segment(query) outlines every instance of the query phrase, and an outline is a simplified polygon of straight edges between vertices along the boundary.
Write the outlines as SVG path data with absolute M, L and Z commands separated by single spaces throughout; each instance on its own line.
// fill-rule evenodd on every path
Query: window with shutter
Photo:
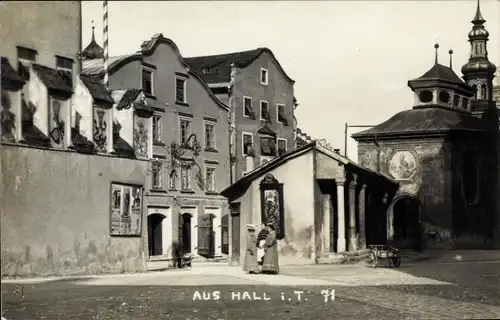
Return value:
M 185 83 L 186 85 L 186 79 L 176 78 L 176 94 L 175 99 L 176 97 L 176 102 L 186 103 L 186 88 Z
M 269 121 L 271 120 L 269 110 L 269 106 L 267 101 L 261 101 L 260 104 L 260 119 L 262 120 Z
M 252 103 L 252 98 L 250 97 L 244 97 L 244 104 L 243 113 L 244 117 L 249 117 L 247 118 L 255 119 L 254 110 L 253 112 Z
M 153 71 L 145 68 L 143 68 L 142 71 L 142 87 L 144 94 L 151 95 L 153 95 Z

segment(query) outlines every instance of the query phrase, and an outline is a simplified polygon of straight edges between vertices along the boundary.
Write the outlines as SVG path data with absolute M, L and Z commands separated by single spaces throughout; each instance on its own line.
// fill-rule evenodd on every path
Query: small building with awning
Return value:
M 338 153 L 320 145 L 316 140 L 301 147 L 288 152 L 268 162 L 248 173 L 232 185 L 221 192 L 230 202 L 230 220 L 229 227 L 230 259 L 233 264 L 242 264 L 246 249 L 246 224 L 274 223 L 277 233 L 280 264 L 312 264 L 323 258 L 328 258 L 336 254 L 365 248 L 367 244 L 375 244 L 384 243 L 387 235 L 387 222 L 386 213 L 387 207 L 398 188 L 398 183 L 384 175 L 362 167 Z

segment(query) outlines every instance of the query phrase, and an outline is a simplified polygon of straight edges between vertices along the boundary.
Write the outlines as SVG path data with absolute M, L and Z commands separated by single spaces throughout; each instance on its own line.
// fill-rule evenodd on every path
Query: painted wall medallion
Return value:
M 392 177 L 397 180 L 408 180 L 412 179 L 415 174 L 417 170 L 417 160 L 416 156 L 412 151 L 408 150 L 396 150 L 390 158 L 389 163 L 389 172 Z

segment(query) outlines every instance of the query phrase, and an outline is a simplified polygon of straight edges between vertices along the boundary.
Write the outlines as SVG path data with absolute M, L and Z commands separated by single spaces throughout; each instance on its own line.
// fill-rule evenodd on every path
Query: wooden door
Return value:
M 221 252 L 224 254 L 229 255 L 229 215 L 227 214 L 222 217 L 221 222 Z
M 231 263 L 238 265 L 240 260 L 240 203 L 234 203 L 229 206 L 231 206 L 231 228 L 232 232 L 231 237 L 232 235 L 231 248 L 232 246 L 231 255 Z
M 213 230 L 213 222 L 214 214 L 203 214 L 200 219 L 200 222 L 198 226 L 198 254 L 203 257 L 210 258 L 214 257 Z
M 163 250 L 162 246 L 163 238 L 162 222 L 164 217 L 159 214 L 152 214 L 148 216 L 148 247 L 149 255 L 152 256 L 163 255 Z

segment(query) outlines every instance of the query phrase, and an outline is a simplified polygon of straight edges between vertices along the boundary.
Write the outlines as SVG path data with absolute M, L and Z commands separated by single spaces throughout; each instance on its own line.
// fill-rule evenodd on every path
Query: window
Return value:
M 286 153 L 287 149 L 287 140 L 283 138 L 278 138 L 278 155 L 282 155 L 282 154 Z
M 210 74 L 212 72 L 211 68 L 203 68 L 202 70 L 202 74 Z
M 153 71 L 145 68 L 143 66 L 142 71 L 142 87 L 144 94 L 149 95 L 153 95 Z
M 216 169 L 212 167 L 205 167 L 205 191 L 212 192 L 216 192 L 216 182 L 215 177 Z
M 186 79 L 176 78 L 176 92 L 175 94 L 176 102 L 186 103 Z
M 253 135 L 250 133 L 243 133 L 242 137 L 243 137 L 242 141 L 243 147 L 243 155 L 246 156 L 253 156 L 253 149 L 252 151 L 253 143 Z
M 215 141 L 215 125 L 211 123 L 205 123 L 205 129 L 204 127 L 205 136 L 204 134 L 205 140 L 205 148 L 214 150 L 216 148 Z
M 152 120 L 153 124 L 152 132 L 153 134 L 153 142 L 161 142 L 162 140 L 162 116 L 160 115 L 154 115 Z
M 170 173 L 169 178 L 169 189 L 176 189 L 177 187 L 177 172 L 174 168 Z
M 260 103 L 260 118 L 261 120 L 270 121 L 270 116 L 268 102 L 266 101 L 261 100 Z
M 449 103 L 450 99 L 450 94 L 448 92 L 444 91 L 440 91 L 439 94 L 439 99 L 441 102 L 446 104 Z
M 260 73 L 260 83 L 264 85 L 268 85 L 268 70 L 261 68 Z
M 30 68 L 32 63 L 36 62 L 36 59 L 37 51 L 32 49 L 21 47 L 17 47 L 18 63 L 18 72 L 21 77 L 26 81 L 29 81 L 30 77 Z
M 156 159 L 152 161 L 152 189 L 156 189 L 159 190 L 163 189 L 163 177 L 164 177 L 163 173 L 164 169 L 163 167 L 163 163 L 160 159 Z
M 453 99 L 453 103 L 454 107 L 458 107 L 460 103 L 460 96 L 458 95 L 454 95 Z
M 73 59 L 68 58 L 59 56 L 56 56 L 56 68 L 58 69 L 62 69 L 70 71 L 74 70 L 73 69 L 73 63 L 74 63 Z
M 252 105 L 252 99 L 251 97 L 247 97 L 245 96 L 243 100 L 244 100 L 244 104 L 243 113 L 244 117 L 248 117 L 254 119 L 255 119 L 253 110 Z
M 285 116 L 285 105 L 281 104 L 278 104 L 277 107 L 277 122 L 282 123 L 285 125 L 288 125 L 288 122 Z
M 191 133 L 191 129 L 190 126 L 191 122 L 190 121 L 185 119 L 181 119 L 180 122 L 180 142 L 181 144 L 186 143 Z
M 261 148 L 261 155 L 266 156 L 275 156 L 276 154 L 276 146 L 275 139 L 271 137 L 262 137 L 260 138 Z
M 188 164 L 182 164 L 181 167 L 181 190 L 191 190 L 191 166 Z
M 433 92 L 431 91 L 426 90 L 419 93 L 419 97 L 420 101 L 424 103 L 428 103 L 432 101 L 433 99 Z
M 469 101 L 469 99 L 465 98 L 463 98 L 463 100 L 462 104 L 464 109 L 468 109 Z

